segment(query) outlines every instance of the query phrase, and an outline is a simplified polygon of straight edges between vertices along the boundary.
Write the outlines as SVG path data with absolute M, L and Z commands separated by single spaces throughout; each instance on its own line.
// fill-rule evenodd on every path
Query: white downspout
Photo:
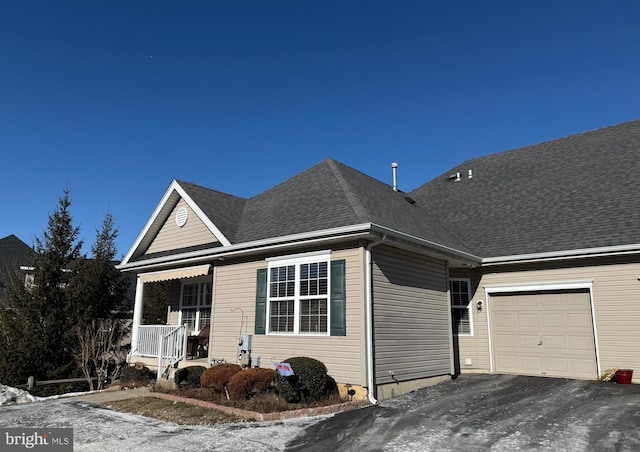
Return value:
M 131 350 L 129 354 L 129 358 L 138 350 L 139 336 L 139 327 L 142 322 L 143 310 L 143 306 L 144 284 L 139 276 L 137 278 L 136 287 L 134 307 L 133 318 L 132 332 L 131 343 Z
M 378 240 L 370 243 L 366 248 L 366 269 L 365 273 L 366 309 L 366 332 L 367 364 L 367 370 L 368 398 L 373 405 L 377 405 L 378 401 L 374 395 L 374 386 L 375 382 L 374 375 L 373 337 L 372 301 L 372 256 L 371 252 L 372 248 L 383 242 L 386 238 L 386 233 Z

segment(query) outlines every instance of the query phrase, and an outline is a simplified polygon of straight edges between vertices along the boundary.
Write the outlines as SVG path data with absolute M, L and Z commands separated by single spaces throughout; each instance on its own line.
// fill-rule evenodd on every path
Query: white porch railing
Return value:
M 158 380 L 167 365 L 167 368 L 177 362 L 186 358 L 187 340 L 187 324 L 176 327 L 158 338 Z M 167 370 L 166 378 L 169 374 Z
M 175 360 L 185 359 L 186 355 L 186 350 L 187 334 L 185 325 L 139 325 L 138 336 L 138 344 L 136 350 L 132 352 L 137 356 L 155 357 L 172 358 Z M 162 342 L 162 351 L 160 348 Z
M 159 338 L 169 333 L 178 327 L 178 325 L 140 325 L 139 328 L 137 349 L 132 352 L 138 356 L 157 357 L 159 352 L 158 346 L 159 344 Z

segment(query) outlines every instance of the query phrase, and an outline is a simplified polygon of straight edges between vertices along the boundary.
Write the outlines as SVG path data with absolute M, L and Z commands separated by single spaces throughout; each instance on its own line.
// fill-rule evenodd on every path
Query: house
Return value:
M 26 284 L 32 279 L 32 274 L 28 272 L 30 261 L 29 255 L 33 250 L 15 235 L 10 235 L 0 239 L 0 302 L 3 298 L 4 292 L 6 286 L 9 282 L 14 272 L 21 272 L 25 279 Z
M 531 146 L 469 160 L 407 194 L 330 158 L 252 198 L 242 198 L 174 179 L 118 268 L 137 273 L 131 361 L 157 359 L 158 368 L 185 358 L 187 337 L 210 325 L 207 363 L 223 361 L 266 366 L 292 356 L 310 356 L 324 362 L 336 382 L 366 390 L 371 401 L 396 396 L 449 378 L 459 372 L 489 372 L 594 379 L 609 367 L 640 368 L 640 202 L 637 163 L 640 152 L 640 121 L 633 121 Z M 172 280 L 172 297 L 167 326 L 141 325 L 145 283 Z

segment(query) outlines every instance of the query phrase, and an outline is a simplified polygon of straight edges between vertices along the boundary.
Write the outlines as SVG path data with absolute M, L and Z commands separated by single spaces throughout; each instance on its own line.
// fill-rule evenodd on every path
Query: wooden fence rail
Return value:
M 19 389 L 26 389 L 30 392 L 35 386 L 39 386 L 53 384 L 75 383 L 82 382 L 87 382 L 87 378 L 81 378 L 61 379 L 55 380 L 48 380 L 36 381 L 34 376 L 29 376 L 27 384 L 19 385 L 14 386 Z M 97 376 L 90 379 L 96 381 L 98 380 Z

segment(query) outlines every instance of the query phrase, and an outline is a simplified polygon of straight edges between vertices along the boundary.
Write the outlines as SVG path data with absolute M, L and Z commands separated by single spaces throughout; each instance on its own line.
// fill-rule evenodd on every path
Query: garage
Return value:
M 589 290 L 579 290 L 523 292 L 508 292 L 491 294 L 489 298 L 490 322 L 493 359 L 493 367 L 496 372 L 536 376 L 561 377 L 581 379 L 593 379 L 598 377 L 598 373 L 591 302 Z

